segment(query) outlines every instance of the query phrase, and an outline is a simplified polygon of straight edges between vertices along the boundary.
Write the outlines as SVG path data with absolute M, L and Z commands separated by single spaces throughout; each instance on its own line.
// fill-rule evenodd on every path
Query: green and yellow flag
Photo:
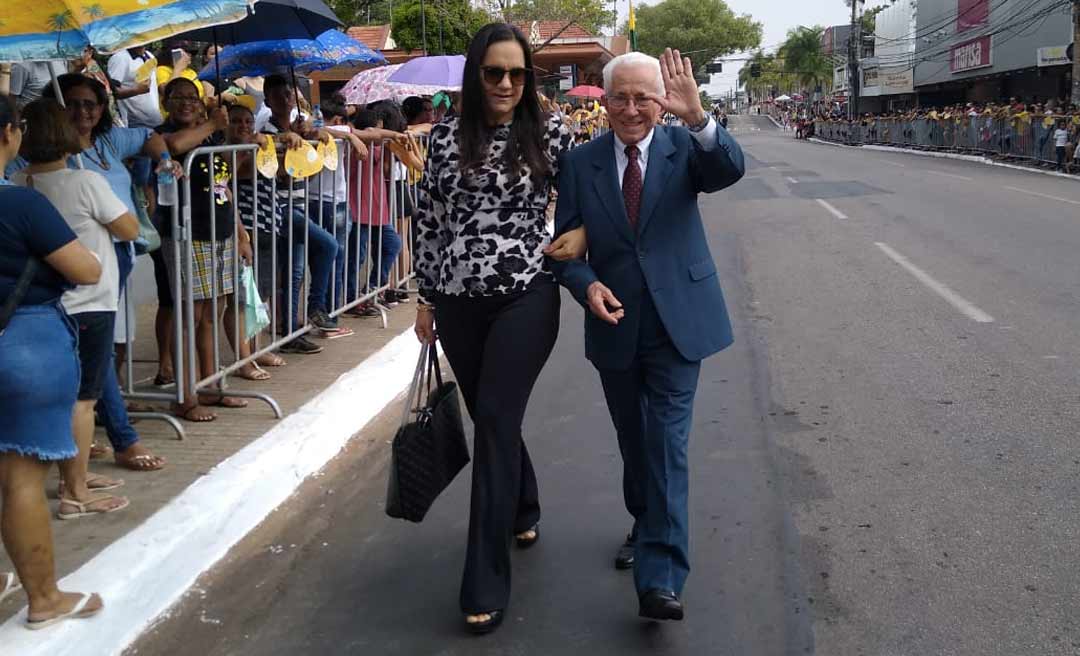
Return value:
M 631 51 L 637 51 L 636 30 L 636 20 L 632 0 L 631 0 L 629 4 L 628 33 Z

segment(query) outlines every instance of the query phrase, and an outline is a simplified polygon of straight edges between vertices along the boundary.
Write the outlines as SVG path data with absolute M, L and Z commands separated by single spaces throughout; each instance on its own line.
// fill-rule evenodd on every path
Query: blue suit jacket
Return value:
M 637 233 L 629 225 L 617 172 L 612 132 L 564 154 L 559 168 L 556 234 L 584 225 L 587 230 L 589 248 L 586 261 L 552 262 L 552 269 L 559 280 L 586 309 L 585 332 L 587 357 L 600 369 L 622 370 L 631 367 L 637 350 L 640 304 L 648 293 L 677 351 L 689 361 L 699 361 L 727 347 L 733 342 L 731 326 L 698 206 L 698 194 L 715 192 L 736 183 L 745 172 L 742 150 L 723 127 L 717 126 L 716 146 L 706 152 L 685 129 L 657 126 L 650 147 Z M 586 290 L 597 279 L 610 288 L 625 307 L 626 316 L 614 327 L 594 317 L 587 307 Z

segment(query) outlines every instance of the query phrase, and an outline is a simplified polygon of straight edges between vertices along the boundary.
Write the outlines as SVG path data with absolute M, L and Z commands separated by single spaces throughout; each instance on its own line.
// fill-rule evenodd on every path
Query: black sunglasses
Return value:
M 482 66 L 481 71 L 484 79 L 489 85 L 494 86 L 500 84 L 506 75 L 509 75 L 512 86 L 519 87 L 525 84 L 526 78 L 532 69 L 526 68 L 518 68 L 506 69 L 498 67 L 488 66 Z

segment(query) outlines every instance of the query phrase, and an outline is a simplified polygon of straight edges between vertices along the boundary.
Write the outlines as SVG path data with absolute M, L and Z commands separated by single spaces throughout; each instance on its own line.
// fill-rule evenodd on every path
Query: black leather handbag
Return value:
M 415 522 L 421 522 L 435 500 L 470 460 L 456 383 L 443 381 L 436 344 L 423 347 L 407 398 L 401 425 L 392 443 L 392 457 L 389 476 L 386 509 L 388 516 Z

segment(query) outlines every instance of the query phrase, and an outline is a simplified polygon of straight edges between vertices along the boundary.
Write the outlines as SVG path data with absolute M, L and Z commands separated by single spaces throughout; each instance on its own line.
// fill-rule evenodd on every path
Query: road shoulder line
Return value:
M 350 439 L 399 396 L 411 381 L 420 348 L 411 328 L 398 336 L 243 449 L 216 466 L 144 522 L 60 582 L 63 590 L 100 592 L 107 605 L 98 618 L 66 622 L 41 633 L 25 629 L 26 608 L 0 626 L 0 640 L 5 652 L 23 656 L 118 655 L 157 621 L 163 619 L 194 582 L 291 495 L 307 479 L 340 453 Z

